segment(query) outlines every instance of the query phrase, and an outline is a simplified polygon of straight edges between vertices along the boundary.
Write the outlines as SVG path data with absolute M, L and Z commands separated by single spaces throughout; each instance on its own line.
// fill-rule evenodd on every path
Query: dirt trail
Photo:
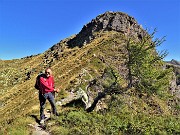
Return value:
M 29 125 L 32 129 L 31 135 L 50 135 L 50 133 L 44 128 L 39 124 L 40 123 L 36 121 L 36 123 L 34 124 L 28 124 L 28 127 Z M 45 111 L 45 115 L 47 121 L 48 120 L 50 119 L 50 112 L 49 111 Z
M 34 129 L 32 131 L 32 135 L 50 135 L 50 133 L 44 130 L 40 125 L 36 123 L 35 125 L 31 124 L 28 125 L 30 126 Z

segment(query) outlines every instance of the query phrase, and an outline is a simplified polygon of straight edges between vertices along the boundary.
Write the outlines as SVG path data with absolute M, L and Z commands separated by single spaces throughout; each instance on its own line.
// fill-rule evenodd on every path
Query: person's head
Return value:
M 52 70 L 50 68 L 46 68 L 45 71 L 46 77 L 50 77 L 52 74 Z

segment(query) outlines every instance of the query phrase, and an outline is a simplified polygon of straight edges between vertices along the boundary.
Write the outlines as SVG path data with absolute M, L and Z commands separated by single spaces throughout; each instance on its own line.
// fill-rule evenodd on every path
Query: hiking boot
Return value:
M 45 125 L 45 122 L 43 118 L 41 121 L 40 119 L 40 125 L 43 125 L 41 126 Z
M 40 127 L 44 130 L 46 130 L 45 120 L 41 120 L 40 123 Z

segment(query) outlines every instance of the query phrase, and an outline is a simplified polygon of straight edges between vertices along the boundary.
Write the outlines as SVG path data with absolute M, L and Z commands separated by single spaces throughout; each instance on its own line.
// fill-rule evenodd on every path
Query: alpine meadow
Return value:
M 160 39 L 154 39 L 157 30 L 150 32 L 142 28 L 133 17 L 121 12 L 105 12 L 86 24 L 78 34 L 72 36 L 62 40 L 43 53 L 25 57 L 20 59 L 6 60 L 0 60 L 0 134 L 5 135 L 33 135 L 37 134 L 58 135 L 152 135 L 176 135 L 180 134 L 180 64 L 177 60 L 167 61 L 162 60 L 169 53 L 165 52 L 157 52 L 155 48 L 164 42 L 164 38 Z M 51 67 L 54 76 L 56 88 L 60 88 L 60 92 L 55 95 L 57 109 L 60 115 L 55 118 L 51 118 L 46 121 L 46 129 L 39 129 L 39 106 L 38 91 L 34 87 L 37 75 L 42 72 L 48 67 Z M 46 106 L 46 114 L 51 114 L 51 106 L 47 101 Z

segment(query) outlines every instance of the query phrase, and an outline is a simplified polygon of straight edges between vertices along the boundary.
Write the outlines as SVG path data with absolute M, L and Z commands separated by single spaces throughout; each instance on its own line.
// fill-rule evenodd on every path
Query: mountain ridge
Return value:
M 151 130 L 149 126 L 139 125 L 139 123 L 144 123 L 143 120 L 136 122 L 142 115 L 148 120 L 152 113 L 157 119 L 156 124 L 159 118 L 164 119 L 161 121 L 169 121 L 174 120 L 179 113 L 176 98 L 161 99 L 156 95 L 150 95 L 144 92 L 141 92 L 134 88 L 128 88 L 128 63 L 127 37 L 131 37 L 137 42 L 142 39 L 147 34 L 133 18 L 124 13 L 118 12 L 107 12 L 94 19 L 83 27 L 81 31 L 76 35 L 70 37 L 63 40 L 49 48 L 48 50 L 41 54 L 10 61 L 3 61 L 0 65 L 1 66 L 0 73 L 1 80 L 0 85 L 1 90 L 0 105 L 0 127 L 6 131 L 15 130 L 16 125 L 21 124 L 22 128 L 26 122 L 33 121 L 29 117 L 33 115 L 39 115 L 38 104 L 38 92 L 34 87 L 36 77 L 38 73 L 43 71 L 46 67 L 51 67 L 54 73 L 56 87 L 60 88 L 61 92 L 56 97 L 56 101 L 62 102 L 71 92 L 79 96 L 80 100 L 81 101 L 72 99 L 68 104 L 71 104 L 64 107 L 58 105 L 58 111 L 60 111 L 62 115 L 49 129 L 52 134 L 60 133 L 59 128 L 64 130 L 64 132 L 81 134 L 81 132 L 95 134 L 95 132 L 101 134 L 106 133 L 106 134 L 115 132 L 125 134 L 146 133 L 146 130 L 150 130 L 151 133 L 159 132 L 158 127 L 165 132 L 178 133 L 178 128 L 172 131 L 171 127 L 166 127 L 169 131 L 163 128 L 162 124 L 152 125 L 156 127 L 156 131 Z M 84 130 L 90 127 L 88 116 L 92 119 L 97 118 L 97 120 L 101 120 L 101 116 L 106 121 L 100 121 L 99 132 L 93 129 Z M 83 96 L 77 94 L 82 93 L 83 90 L 89 97 L 88 102 L 91 106 L 88 111 L 90 112 L 96 110 L 98 115 L 91 113 L 87 113 L 86 106 L 86 102 L 82 102 Z M 108 121 L 109 127 L 117 127 L 115 128 L 109 128 L 101 129 L 102 123 L 105 128 Z M 177 83 L 173 82 L 172 90 L 176 89 Z M 175 126 L 179 124 L 175 121 L 173 121 Z M 82 126 L 82 122 L 85 126 L 87 123 L 87 127 Z M 171 119 L 166 118 L 167 114 Z M 128 114 L 133 114 L 134 118 Z M 127 118 L 127 123 L 123 118 Z M 27 126 L 25 130 L 30 130 Z M 148 127 L 144 131 L 143 127 Z M 108 117 L 116 122 L 109 120 Z M 67 125 L 63 125 L 64 121 Z

